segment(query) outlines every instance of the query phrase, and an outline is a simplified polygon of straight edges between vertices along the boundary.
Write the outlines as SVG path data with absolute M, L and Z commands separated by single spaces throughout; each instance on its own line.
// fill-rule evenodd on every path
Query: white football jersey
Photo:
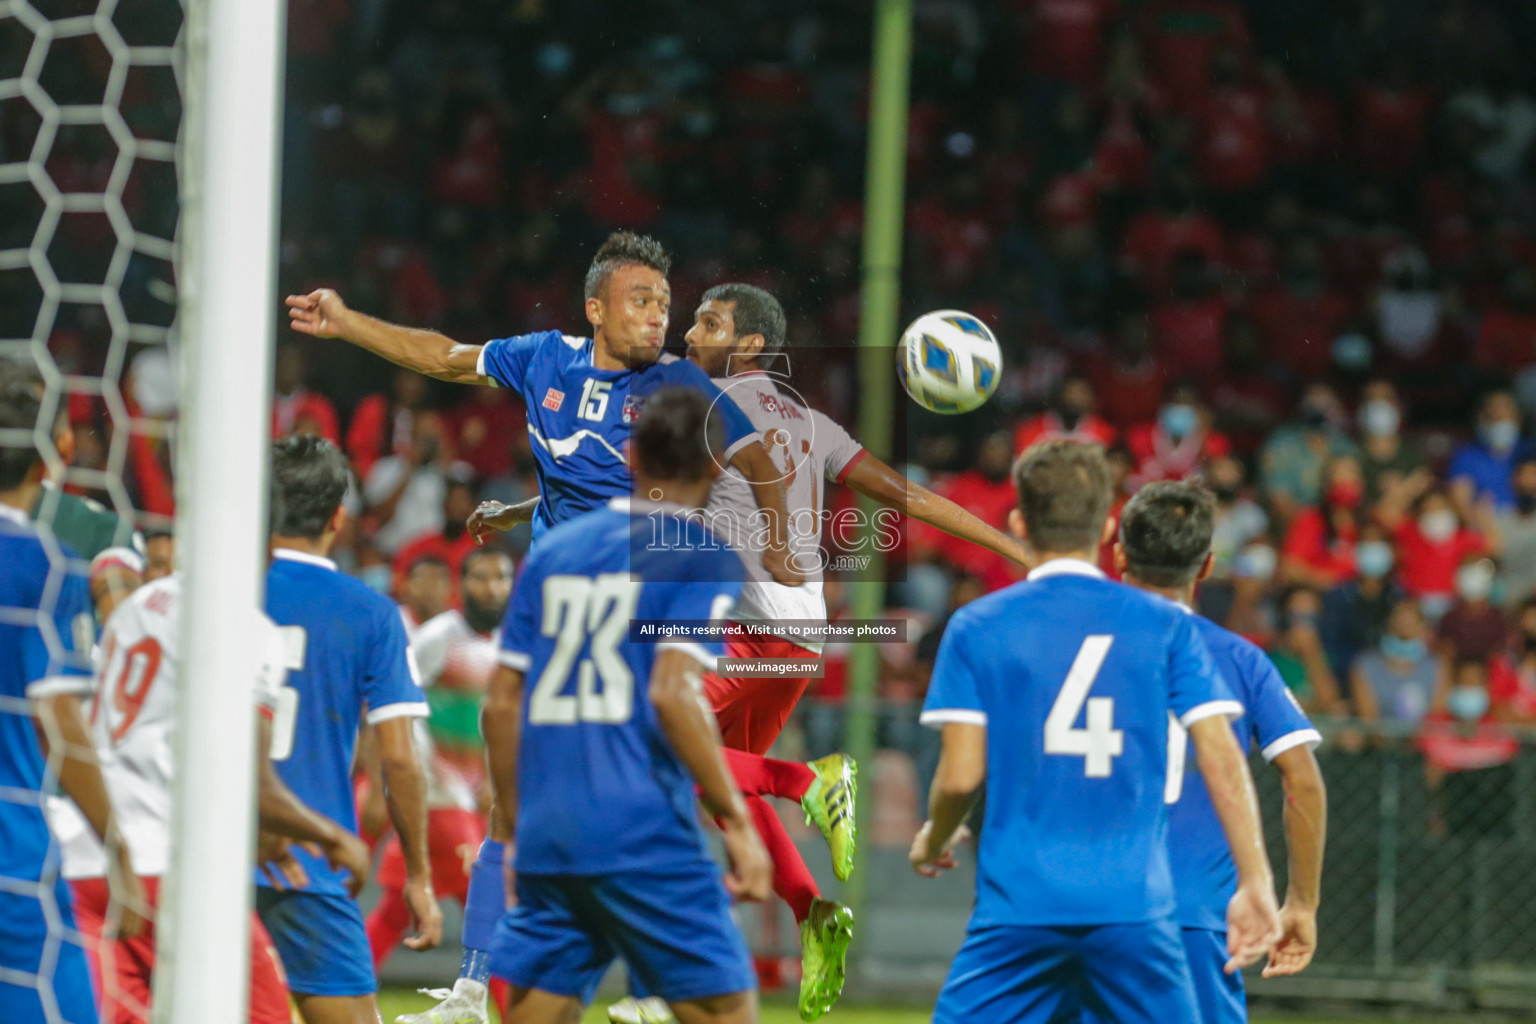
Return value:
M 479 749 L 478 710 L 498 661 L 500 629 L 487 636 L 476 632 L 457 609 L 441 613 L 419 626 L 410 642 L 421 674 L 421 684 L 437 714 L 437 725 L 460 726 L 466 748 L 472 741 Z M 479 791 L 486 778 L 483 752 L 472 758 L 451 755 L 439 748 L 432 738 L 427 718 L 416 720 L 417 746 L 422 751 L 428 778 L 428 807 L 478 810 Z M 457 701 L 463 706 L 442 711 L 445 704 Z
M 705 519 L 741 555 L 748 577 L 732 616 L 736 621 L 825 620 L 826 611 L 823 590 L 821 539 L 825 514 L 825 482 L 842 482 L 867 451 L 829 417 L 784 394 L 766 371 L 750 371 L 730 377 L 714 379 L 714 383 L 733 399 L 760 432 L 760 440 L 785 476 L 790 548 L 802 569 L 809 569 L 807 583 L 797 588 L 774 583 L 762 566 L 761 557 L 767 534 L 751 485 L 731 469 L 721 474 L 711 492 Z M 794 638 L 797 644 L 818 652 L 823 645 Z
M 172 777 L 172 736 L 175 725 L 179 640 L 180 574 L 175 574 L 140 587 L 116 609 L 103 630 L 95 682 L 95 697 L 89 709 L 89 726 L 109 793 L 117 827 L 126 840 L 137 875 L 160 877 L 169 868 Z M 107 868 L 104 853 L 88 823 L 70 800 L 59 798 L 50 802 L 50 821 L 61 844 L 65 878 L 103 877 Z M 260 708 L 271 714 L 287 677 L 286 653 L 278 627 L 258 609 L 251 609 L 253 627 L 261 632 L 264 655 L 255 672 L 255 697 Z

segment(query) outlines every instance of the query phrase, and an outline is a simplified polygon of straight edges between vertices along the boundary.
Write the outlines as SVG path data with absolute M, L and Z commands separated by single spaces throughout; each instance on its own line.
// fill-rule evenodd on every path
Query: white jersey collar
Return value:
M 30 519 L 26 512 L 22 510 L 6 504 L 0 503 L 0 519 L 4 519 L 9 520 L 19 525 L 25 526 L 30 525 Z
M 1040 565 L 1028 573 L 1027 579 L 1031 581 L 1062 575 L 1071 575 L 1088 577 L 1098 579 L 1107 579 L 1106 575 L 1096 566 L 1078 558 L 1056 558 Z
M 628 514 L 635 513 L 663 512 L 676 515 L 687 514 L 694 511 L 674 502 L 657 501 L 630 496 L 621 496 L 610 499 L 609 506 L 612 510 Z
M 303 563 L 328 569 L 332 571 L 338 571 L 337 564 L 329 558 L 289 548 L 278 548 L 273 550 L 273 558 Z

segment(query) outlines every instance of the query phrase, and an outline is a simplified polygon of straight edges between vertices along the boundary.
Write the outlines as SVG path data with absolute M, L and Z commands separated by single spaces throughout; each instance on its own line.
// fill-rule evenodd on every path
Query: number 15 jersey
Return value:
M 1086 562 L 1061 558 L 1037 567 L 1025 581 L 972 602 L 954 614 L 943 636 L 921 720 L 925 724 L 970 723 L 987 729 L 987 802 L 980 844 L 977 901 L 970 927 L 1129 924 L 1169 917 L 1176 907 L 1167 851 L 1166 788 L 1170 715 L 1186 726 L 1211 715 L 1239 715 L 1243 707 L 1232 698 L 1190 616 L 1171 602 L 1108 580 Z

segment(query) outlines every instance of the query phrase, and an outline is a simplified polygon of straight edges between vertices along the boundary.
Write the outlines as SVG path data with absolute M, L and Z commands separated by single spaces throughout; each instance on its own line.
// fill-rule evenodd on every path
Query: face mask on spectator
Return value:
M 1346 508 L 1352 508 L 1358 505 L 1364 493 L 1363 485 L 1357 481 L 1330 484 L 1327 488 L 1325 494 L 1325 501 L 1332 506 Z
M 1234 562 L 1234 572 L 1240 578 L 1267 580 L 1272 577 L 1277 565 L 1278 557 L 1274 549 L 1266 545 L 1253 545 L 1240 552 Z
M 1394 557 L 1391 545 L 1383 541 L 1365 541 L 1356 547 L 1356 565 L 1362 575 L 1374 579 L 1386 576 L 1393 566 Z
M 1398 660 L 1414 662 L 1422 660 L 1426 654 L 1426 647 L 1424 641 L 1420 639 L 1406 639 L 1388 632 L 1381 641 L 1381 650 L 1386 657 Z
M 386 596 L 390 594 L 393 577 L 392 567 L 387 563 L 381 563 L 362 568 L 358 572 L 358 578 L 371 589 Z
M 1371 437 L 1389 437 L 1397 434 L 1400 424 L 1400 412 L 1395 404 L 1385 399 L 1374 399 L 1363 404 L 1358 415 L 1358 421 L 1365 434 Z
M 1477 721 L 1487 713 L 1490 703 L 1490 698 L 1486 689 L 1478 686 L 1455 686 L 1447 695 L 1447 708 L 1454 717 L 1464 721 Z
M 1451 539 L 1457 531 L 1458 520 L 1454 510 L 1442 509 L 1420 515 L 1418 522 L 1420 531 L 1425 538 L 1433 543 L 1442 543 Z
M 1163 407 L 1159 415 L 1159 424 L 1168 435 L 1176 439 L 1182 439 L 1194 431 L 1197 425 L 1198 413 L 1194 407 L 1186 404 L 1171 404 Z
M 1519 440 L 1520 428 L 1517 422 L 1510 420 L 1497 420 L 1481 424 L 1479 432 L 1485 444 L 1494 452 L 1505 453 L 1513 449 Z
M 1483 562 L 1461 566 L 1456 573 L 1455 584 L 1457 594 L 1465 601 L 1481 601 L 1487 599 L 1492 592 L 1494 577 L 1492 570 Z

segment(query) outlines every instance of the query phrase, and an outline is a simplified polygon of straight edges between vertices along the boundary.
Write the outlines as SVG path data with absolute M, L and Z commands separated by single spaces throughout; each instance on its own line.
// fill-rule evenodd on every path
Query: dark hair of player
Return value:
M 319 540 L 344 497 L 348 484 L 346 459 L 337 447 L 325 439 L 309 435 L 295 435 L 276 442 L 272 447 L 270 531 L 277 536 Z
M 6 369 L 6 364 L 0 364 L 0 430 L 32 432 L 36 429 L 42 409 L 41 397 L 33 381 L 18 369 L 13 372 Z M 34 440 L 29 436 L 22 440 L 8 441 L 0 446 L 0 490 L 10 491 L 20 487 L 41 457 Z
M 501 548 L 494 546 L 475 547 L 468 552 L 461 561 L 460 572 L 460 579 L 466 578 L 474 565 L 483 558 L 494 558 L 511 562 L 511 555 Z
M 710 465 L 724 449 L 724 429 L 721 417 L 714 415 L 710 400 L 698 391 L 688 388 L 671 387 L 660 389 L 649 397 L 631 435 L 631 444 L 635 447 L 639 472 L 656 481 L 696 481 L 708 476 Z
M 764 338 L 762 353 L 778 352 L 784 345 L 787 332 L 787 318 L 782 306 L 772 294 L 761 288 L 745 283 L 733 282 L 714 286 L 705 292 L 701 301 L 734 302 L 732 317 L 737 337 L 759 334 Z
M 623 231 L 612 232 L 595 254 L 585 279 L 584 298 L 589 299 L 601 296 L 613 272 L 624 265 L 639 265 L 648 267 L 665 276 L 670 272 L 671 258 L 659 241 L 649 236 Z
M 1196 579 L 1211 549 L 1214 526 L 1215 498 L 1203 485 L 1190 481 L 1160 481 L 1144 485 L 1126 505 L 1121 514 L 1119 536 L 1131 575 L 1151 586 L 1169 588 L 1184 587 Z
M 1100 446 L 1061 438 L 1033 445 L 1016 463 L 1013 474 L 1021 512 L 1025 521 L 1030 546 L 1038 552 L 1062 553 L 1086 551 L 1097 547 L 1112 503 L 1110 467 Z

